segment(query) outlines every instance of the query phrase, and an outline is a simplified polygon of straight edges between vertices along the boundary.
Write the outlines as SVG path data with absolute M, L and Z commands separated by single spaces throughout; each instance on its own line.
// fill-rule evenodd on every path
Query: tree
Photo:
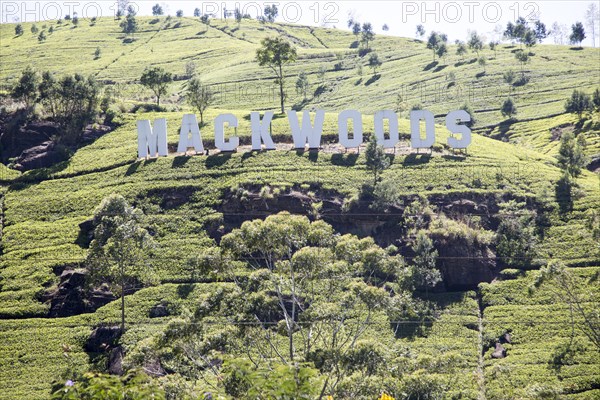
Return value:
M 422 290 L 424 289 L 427 294 L 429 289 L 435 287 L 442 279 L 440 271 L 436 267 L 436 261 L 438 254 L 434 247 L 433 242 L 424 231 L 418 231 L 414 244 L 413 243 L 412 249 L 415 255 L 413 259 L 413 278 L 416 288 Z
M 470 50 L 476 52 L 476 53 L 479 58 L 479 53 L 483 48 L 483 42 L 481 38 L 477 33 L 478 32 L 474 31 L 470 33 L 470 34 L 468 42 L 468 46 Z
M 389 26 L 386 24 L 384 24 L 382 28 L 382 30 L 386 32 L 389 31 Z
M 569 113 L 576 113 L 579 119 L 581 120 L 584 113 L 592 111 L 593 107 L 592 98 L 591 100 L 590 96 L 582 91 L 575 89 L 572 93 L 571 98 L 568 99 L 565 104 L 565 111 Z
M 363 24 L 362 29 L 362 35 L 361 42 L 365 44 L 365 48 L 369 50 L 370 42 L 374 40 L 375 36 L 374 30 L 373 29 L 372 24 L 367 22 Z
M 94 212 L 94 238 L 90 245 L 90 250 L 86 260 L 91 284 L 107 283 L 115 293 L 121 297 L 121 331 L 125 332 L 125 294 L 141 283 L 147 284 L 155 282 L 156 278 L 148 261 L 149 250 L 154 246 L 154 242 L 147 230 L 141 227 L 142 213 L 128 204 L 122 196 L 114 194 L 103 199 L 101 203 Z
M 371 69 L 373 70 L 373 75 L 374 77 L 377 73 L 377 69 L 382 65 L 382 61 L 378 57 L 377 53 L 372 53 L 369 58 L 368 64 Z
M 185 68 L 185 74 L 186 78 L 191 79 L 196 73 L 196 64 L 192 61 L 190 61 L 186 63 Z
M 50 26 L 49 31 L 50 34 L 54 33 L 54 26 Z
M 504 101 L 503 106 L 502 104 L 501 112 L 504 117 L 509 117 L 507 118 L 512 119 L 513 115 L 517 115 L 517 110 L 516 106 L 514 102 L 511 98 L 508 98 L 508 99 Z
M 383 146 L 378 145 L 377 139 L 375 135 L 372 135 L 368 143 L 365 154 L 366 154 L 366 166 L 369 171 L 373 174 L 373 186 L 376 187 L 381 173 L 388 168 L 390 164 L 389 160 L 386 156 Z
M 511 69 L 510 69 L 503 74 L 503 80 L 510 86 L 508 87 L 512 87 L 512 85 L 515 81 L 516 76 L 513 70 Z
M 59 140 L 68 144 L 74 144 L 79 140 L 83 130 L 96 115 L 98 106 L 100 99 L 100 88 L 93 76 L 85 77 L 79 74 L 63 76 L 60 80 L 56 80 L 50 72 L 44 72 L 42 76 L 42 81 L 39 87 L 40 99 L 46 110 L 61 127 L 61 134 Z
M 442 42 L 442 38 L 441 37 L 437 32 L 432 31 L 428 39 L 427 44 L 427 48 L 433 51 L 433 61 L 435 61 L 436 54 L 439 47 Z
M 27 112 L 29 112 L 35 103 L 38 97 L 38 88 L 40 80 L 36 71 L 31 66 L 27 66 L 23 71 L 18 83 L 12 88 L 11 95 L 14 99 L 19 100 L 24 102 L 26 107 Z
M 238 23 L 238 27 L 239 27 L 243 18 L 243 15 L 239 8 L 236 8 L 234 11 L 234 17 L 237 23 Z
M 307 74 L 305 72 L 301 72 L 298 77 L 298 78 L 296 82 L 296 90 L 297 94 L 302 94 L 304 99 L 305 101 L 307 97 L 307 93 L 309 89 L 310 85 Z
M 183 17 L 183 10 L 177 10 L 176 13 L 176 17 L 180 18 Z
M 23 25 L 19 23 L 15 27 L 15 35 L 18 36 L 22 36 L 24 32 Z
M 546 25 L 539 20 L 538 19 L 535 23 L 534 32 L 535 30 L 535 36 L 540 44 L 541 43 L 542 43 L 544 39 L 546 39 L 549 35 L 549 33 L 546 28 Z
M 361 33 L 362 29 L 360 23 L 356 22 L 355 22 L 352 27 L 353 34 L 355 35 L 357 40 L 358 40 L 358 37 Z
M 550 33 L 554 38 L 554 43 L 562 45 L 564 42 L 567 35 L 567 29 L 566 25 L 562 24 L 557 23 L 559 22 L 554 22 L 551 29 Z
M 40 43 L 45 41 L 47 38 L 45 31 L 41 31 L 39 35 L 38 36 L 38 40 Z
M 34 35 L 38 33 L 39 31 L 39 29 L 36 24 L 33 24 L 31 27 L 31 31 Z
M 204 121 L 203 119 L 206 109 L 213 103 L 214 99 L 214 93 L 210 87 L 202 83 L 199 78 L 193 78 L 188 82 L 187 93 L 187 100 L 190 106 L 197 110 L 199 112 L 201 119 L 200 124 L 204 126 Z
M 97 47 L 94 53 L 95 60 L 99 59 L 101 56 L 101 51 L 100 47 Z
M 446 43 L 442 42 L 438 47 L 436 53 L 438 57 L 439 58 L 441 59 L 447 56 L 448 50 Z
M 152 8 L 152 15 L 155 16 L 160 16 L 164 14 L 163 8 L 157 3 Z
M 264 15 L 267 21 L 273 24 L 275 20 L 278 15 L 278 9 L 277 5 L 273 4 L 274 5 L 267 5 L 264 10 Z
M 140 83 L 144 86 L 150 88 L 154 93 L 156 97 L 157 101 L 157 107 L 160 107 L 160 100 L 161 96 L 166 94 L 169 84 L 173 82 L 172 74 L 166 71 L 160 67 L 154 67 L 152 68 L 146 68 L 140 79 Z
M 490 50 L 493 51 L 494 51 L 494 56 L 496 59 L 497 55 L 497 49 L 499 45 L 499 42 L 495 41 L 491 41 L 489 44 Z
M 285 102 L 284 81 L 285 77 L 283 67 L 287 64 L 295 62 L 297 58 L 297 53 L 295 48 L 290 43 L 283 39 L 278 37 L 279 38 L 266 38 L 261 41 L 261 47 L 257 50 L 256 59 L 260 66 L 268 66 L 275 74 L 276 78 L 275 82 L 279 85 L 280 91 L 281 113 L 285 113 L 284 100 Z
M 210 16 L 207 14 L 205 14 L 200 17 L 201 24 L 202 23 L 206 25 L 206 28 L 207 30 L 210 22 Z
M 526 46 L 526 47 L 530 48 L 536 45 L 538 41 L 536 34 L 533 30 L 529 29 L 528 29 L 524 35 L 522 41 Z
M 535 223 L 536 215 L 535 211 L 530 211 L 525 207 L 525 203 L 520 203 L 513 200 L 500 204 L 500 223 L 496 232 L 496 247 L 498 256 L 503 263 L 508 266 L 529 266 L 536 254 L 537 239 L 535 235 Z
M 475 114 L 472 108 L 468 103 L 464 103 L 460 109 L 465 111 L 471 116 L 471 120 L 467 122 L 464 122 L 464 125 L 469 126 L 467 127 L 472 128 L 477 122 L 476 117 L 475 119 Z
M 136 13 L 135 9 L 131 6 L 129 6 L 127 15 L 125 19 L 120 24 L 122 31 L 128 35 L 133 35 L 138 29 L 138 25 L 137 21 L 135 17 Z
M 366 327 L 374 322 L 373 318 L 391 307 L 393 298 L 380 286 L 387 282 L 398 282 L 397 293 L 403 292 L 407 273 L 402 257 L 392 255 L 375 244 L 371 238 L 360 239 L 352 235 L 336 236 L 332 227 L 323 221 L 310 222 L 307 217 L 281 213 L 264 219 L 244 222 L 240 228 L 223 237 L 221 243 L 225 256 L 234 261 L 240 261 L 252 271 L 247 279 L 236 281 L 242 295 L 240 306 L 258 326 L 243 327 L 239 332 L 244 348 L 250 346 L 253 352 L 273 354 L 270 358 L 256 357 L 254 364 L 268 366 L 273 364 L 272 360 L 289 365 L 313 361 L 323 375 L 316 398 L 333 393 L 342 378 L 359 367 L 358 363 L 344 363 L 359 346 Z M 275 335 L 276 331 L 287 336 L 285 350 Z M 239 393 L 228 393 L 236 398 L 248 398 Z M 231 269 L 235 262 L 225 262 L 224 266 Z
M 528 53 L 522 50 L 520 50 L 515 53 L 515 58 L 520 62 L 522 75 L 524 78 L 525 73 L 524 70 L 524 66 L 530 61 L 530 57 Z
M 194 17 L 199 18 L 201 15 L 201 10 L 199 8 L 195 8 L 193 14 Z
M 456 43 L 457 47 L 456 54 L 460 56 L 463 61 L 464 59 L 464 55 L 468 53 L 468 50 L 466 45 L 464 42 L 457 40 Z
M 572 25 L 572 31 L 570 37 L 569 35 L 570 43 L 574 45 L 576 45 L 574 44 L 580 45 L 586 37 L 584 28 L 582 23 L 580 22 L 576 22 L 576 23 Z
M 480 57 L 478 60 L 478 64 L 483 68 L 483 71 L 485 74 L 486 70 L 487 61 L 485 57 Z
M 594 107 L 597 112 L 600 111 L 600 88 L 596 88 L 596 89 L 593 94 L 593 98 L 592 102 Z
M 597 284 L 598 274 L 594 275 L 586 282 L 585 279 L 579 278 L 568 268 L 561 261 L 551 260 L 547 265 L 541 268 L 535 280 L 529 289 L 529 294 L 533 293 L 541 288 L 547 288 L 561 302 L 568 305 L 571 317 L 571 322 L 573 332 L 577 327 L 600 351 L 600 312 L 592 306 L 588 311 L 586 304 L 593 296 L 591 286 Z M 575 323 L 575 315 L 581 318 L 582 323 Z
M 593 43 L 593 47 L 597 46 L 596 45 L 596 33 L 600 18 L 600 11 L 597 4 L 595 2 L 591 2 L 586 10 L 585 17 L 586 25 L 588 29 L 591 33 L 591 38 Z
M 75 28 L 76 26 L 77 28 L 79 21 L 79 19 L 77 14 L 74 14 L 73 19 L 72 17 L 72 21 L 71 21 Z
M 154 380 L 141 370 L 132 370 L 122 377 L 91 372 L 85 374 L 74 381 L 69 379 L 64 386 L 60 386 L 54 390 L 51 400 L 95 399 L 142 399 L 165 400 L 165 393 L 157 384 Z
M 576 139 L 572 132 L 567 132 L 562 135 L 559 150 L 557 157 L 558 163 L 561 169 L 571 177 L 578 177 L 582 169 L 587 165 L 588 161 L 584 151 L 585 147 L 584 137 L 581 133 Z
M 416 34 L 419 39 L 422 39 L 424 36 L 426 32 L 424 27 L 422 24 L 418 24 L 416 30 Z

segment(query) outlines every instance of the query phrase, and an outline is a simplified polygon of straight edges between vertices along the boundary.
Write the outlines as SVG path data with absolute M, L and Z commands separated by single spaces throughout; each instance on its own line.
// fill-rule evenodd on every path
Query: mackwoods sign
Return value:
M 315 112 L 313 125 L 309 111 L 304 111 L 301 124 L 296 112 L 288 110 L 287 115 L 295 149 L 316 149 L 320 148 L 325 113 L 322 109 Z M 162 156 L 168 156 L 167 133 L 167 119 L 156 119 L 153 127 L 149 120 L 142 120 L 137 122 L 138 136 L 138 158 Z M 434 114 L 426 110 L 417 110 L 410 113 L 411 137 L 411 147 L 417 149 L 429 149 L 435 144 Z M 339 144 L 346 148 L 358 148 L 363 142 L 362 114 L 354 110 L 345 110 L 338 115 Z M 461 123 L 472 121 L 470 116 L 465 110 L 451 111 L 446 118 L 446 126 L 451 134 L 447 139 L 448 147 L 455 149 L 465 149 L 471 144 L 471 130 Z M 385 148 L 394 148 L 399 141 L 398 117 L 395 112 L 387 110 L 377 112 L 374 117 L 374 132 L 378 142 Z M 252 150 L 274 150 L 275 146 L 270 134 L 270 126 L 274 112 L 266 112 L 262 118 L 258 112 L 251 112 L 251 126 Z M 181 154 L 186 153 L 189 148 L 193 148 L 196 153 L 204 153 L 204 148 L 200 129 L 195 114 L 185 114 L 182 121 L 177 152 Z M 215 118 L 214 125 L 215 147 L 223 152 L 235 152 L 239 145 L 239 136 L 225 137 L 225 125 L 237 132 L 238 120 L 234 114 L 222 114 Z M 389 133 L 386 138 L 384 127 L 384 120 L 388 121 Z M 425 122 L 425 137 L 422 136 L 420 127 L 421 121 Z M 348 127 L 351 121 L 353 129 L 351 138 Z

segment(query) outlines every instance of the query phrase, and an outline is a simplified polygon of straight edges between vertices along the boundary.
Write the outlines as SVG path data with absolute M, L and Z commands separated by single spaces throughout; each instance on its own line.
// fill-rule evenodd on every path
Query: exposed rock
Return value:
M 93 330 L 85 344 L 85 350 L 90 353 L 102 353 L 110 350 L 116 347 L 116 344 L 122 333 L 119 326 L 99 326 Z
M 499 359 L 505 358 L 507 354 L 506 351 L 506 349 L 498 342 L 497 342 L 495 347 L 495 351 L 491 354 L 492 358 Z
M 54 290 L 45 294 L 42 299 L 45 302 L 50 302 L 49 317 L 53 318 L 58 317 L 64 317 L 93 312 L 100 307 L 105 305 L 116 299 L 106 286 L 90 291 L 86 290 L 85 285 L 87 275 L 87 271 L 79 269 L 67 269 L 61 273 L 59 286 Z
M 119 375 L 119 376 L 123 375 L 123 369 L 122 364 L 124 356 L 124 351 L 122 346 L 118 346 L 110 350 L 108 360 L 108 373 L 112 375 Z
M 52 165 L 65 160 L 67 155 L 68 154 L 52 141 L 46 141 L 39 145 L 24 150 L 21 154 L 15 161 L 15 169 L 23 172 L 34 169 L 50 167 Z
M 505 333 L 499 337 L 499 339 L 500 343 L 504 344 L 506 344 L 504 343 L 511 344 L 511 334 L 508 332 Z
M 48 142 L 50 138 L 59 134 L 58 124 L 48 121 L 34 121 L 20 126 L 16 126 L 9 121 L 3 121 L 0 124 L 0 133 L 2 152 L 2 161 L 6 162 L 10 158 L 19 157 L 22 153 L 28 149 L 39 146 L 46 142 Z
M 88 247 L 93 239 L 94 229 L 95 229 L 93 217 L 79 224 L 79 234 L 77 240 L 78 244 L 84 247 Z
M 167 304 L 161 302 L 150 309 L 149 313 L 149 317 L 152 318 L 156 318 L 165 317 L 170 315 L 170 313 L 167 307 Z
M 109 126 L 105 125 L 88 125 L 82 134 L 80 142 L 85 144 L 86 143 L 92 142 L 106 134 L 110 132 L 113 129 Z
M 469 290 L 476 289 L 478 284 L 482 282 L 491 282 L 497 277 L 499 270 L 496 264 L 496 256 L 493 250 L 488 246 L 477 243 L 473 243 L 469 244 L 465 239 L 460 239 L 451 241 L 434 237 L 439 254 L 437 266 L 442 273 L 446 288 L 452 290 Z

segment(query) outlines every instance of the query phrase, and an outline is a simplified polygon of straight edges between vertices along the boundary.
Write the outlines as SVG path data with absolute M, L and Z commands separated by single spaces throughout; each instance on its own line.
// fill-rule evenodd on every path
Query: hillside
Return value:
M 115 91 L 120 124 L 115 130 L 78 149 L 68 160 L 49 168 L 20 173 L 0 165 L 2 212 L 0 270 L 0 395 L 3 399 L 49 399 L 52 382 L 61 379 L 67 367 L 82 371 L 99 367 L 83 346 L 95 326 L 120 320 L 119 301 L 114 301 L 90 313 L 52 319 L 45 295 L 59 284 L 62 271 L 82 266 L 89 248 L 80 240 L 86 233 L 82 227 L 105 196 L 118 192 L 143 213 L 160 250 L 156 259 L 159 283 L 126 296 L 129 328 L 120 341 L 129 352 L 124 364 L 139 365 L 139 356 L 151 348 L 164 355 L 165 370 L 172 370 L 169 345 L 157 345 L 177 324 L 193 322 L 203 326 L 202 341 L 226 337 L 236 326 L 226 308 L 236 299 L 234 282 L 219 275 L 190 279 L 185 267 L 187 259 L 219 244 L 219 239 L 244 221 L 286 211 L 308 214 L 321 202 L 320 218 L 339 232 L 374 237 L 382 247 L 392 244 L 406 250 L 402 212 L 419 194 L 428 198 L 435 211 L 463 222 L 478 216 L 481 226 L 493 231 L 503 217 L 498 204 L 513 198 L 545 218 L 535 264 L 506 270 L 499 264 L 492 282 L 446 288 L 427 295 L 438 310 L 430 319 L 417 322 L 409 319 L 395 333 L 389 316 L 380 311 L 364 335 L 385 348 L 385 368 L 374 375 L 353 377 L 376 395 L 384 388 L 394 389 L 391 376 L 433 382 L 444 388 L 445 398 L 492 399 L 542 398 L 545 390 L 567 399 L 594 399 L 600 394 L 600 353 L 580 330 L 573 330 L 569 306 L 556 300 L 548 286 L 531 295 L 528 290 L 541 266 L 552 259 L 563 261 L 585 285 L 584 310 L 599 310 L 600 288 L 594 278 L 600 270 L 600 247 L 586 226 L 588 211 L 600 209 L 599 175 L 585 169 L 576 180 L 576 196 L 565 196 L 557 187 L 562 173 L 555 159 L 563 130 L 581 130 L 587 139 L 587 155 L 600 156 L 600 129 L 597 114 L 580 127 L 575 116 L 564 113 L 564 103 L 575 87 L 590 93 L 600 84 L 600 49 L 574 50 L 567 46 L 535 46 L 532 61 L 524 68 L 530 83 L 510 89 L 501 76 L 507 67 L 520 71 L 512 52 L 519 46 L 501 45 L 496 54 L 488 49 L 481 52 L 488 60 L 485 73 L 468 55 L 464 63 L 452 50 L 445 61 L 431 65 L 432 56 L 424 43 L 410 39 L 377 36 L 372 46 L 384 62 L 376 79 L 354 47 L 355 37 L 346 31 L 250 21 L 211 21 L 209 27 L 193 19 L 140 18 L 141 31 L 127 44 L 114 19 L 99 19 L 92 27 L 87 21 L 74 29 L 66 23 L 45 22 L 56 29 L 40 44 L 26 23 L 23 37 L 14 37 L 14 24 L 0 24 L 0 90 L 8 92 L 26 65 L 53 72 L 91 74 Z M 260 68 L 254 60 L 261 38 L 280 34 L 298 47 L 299 61 L 287 68 L 289 104 L 303 103 L 304 109 L 326 109 L 325 141 L 336 141 L 337 112 L 349 108 L 362 111 L 366 135 L 373 132 L 373 111 L 396 108 L 398 93 L 409 107 L 418 104 L 436 114 L 438 140 L 432 155 L 413 152 L 406 141 L 387 157 L 392 161 L 381 180 L 391 182 L 400 198 L 397 205 L 385 211 L 372 210 L 361 195 L 364 183 L 373 181 L 364 156 L 331 146 L 318 153 L 291 150 L 287 120 L 275 119 L 272 132 L 282 145 L 278 151 L 222 153 L 212 151 L 210 155 L 136 160 L 136 120 L 168 118 L 170 149 L 177 144 L 180 119 L 189 109 L 182 98 L 188 80 L 184 78 L 186 63 L 193 61 L 202 80 L 219 89 L 219 95 L 205 117 L 208 122 L 224 111 L 238 116 L 243 144 L 249 144 L 249 112 L 277 109 L 278 99 L 270 92 L 273 82 L 267 68 Z M 475 135 L 466 155 L 454 154 L 443 145 L 449 132 L 442 127 L 444 115 L 468 102 L 476 117 Z M 133 106 L 153 101 L 151 94 L 137 82 L 146 66 L 160 66 L 178 76 L 165 101 L 167 112 L 129 112 Z M 475 254 L 445 254 L 446 267 L 474 274 Z M 305 102 L 291 89 L 299 72 L 308 73 L 312 93 Z M 510 90 L 519 110 L 515 121 L 507 123 L 498 111 Z M 512 335 L 505 358 L 493 358 L 493 340 L 508 331 Z M 561 348 L 574 340 L 580 348 L 559 366 L 552 364 Z M 150 317 L 158 304 L 169 304 L 169 315 Z M 215 139 L 211 123 L 201 131 L 206 145 Z M 175 385 L 184 374 L 178 370 L 160 382 Z M 408 112 L 401 113 L 400 132 L 409 130 Z M 69 357 L 63 357 L 65 343 L 72 348 Z M 94 60 L 95 48 L 101 47 L 101 58 Z M 232 345 L 231 353 L 244 354 Z M 274 194 L 264 196 L 265 186 Z

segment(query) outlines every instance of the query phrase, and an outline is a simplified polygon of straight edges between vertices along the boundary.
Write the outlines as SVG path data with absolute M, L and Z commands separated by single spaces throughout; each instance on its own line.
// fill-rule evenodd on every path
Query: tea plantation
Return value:
M 585 154 L 592 160 L 600 158 L 600 116 L 597 111 L 582 122 L 563 107 L 575 87 L 590 94 L 600 85 L 600 49 L 538 44 L 523 72 L 530 80 L 523 86 L 508 85 L 502 78 L 508 67 L 522 73 L 514 54 L 519 45 L 501 44 L 497 51 L 481 50 L 488 63 L 483 74 L 473 54 L 460 58 L 452 45 L 448 56 L 434 63 L 424 41 L 378 35 L 371 45 L 384 64 L 373 77 L 350 31 L 285 24 L 264 24 L 251 20 L 211 20 L 207 25 L 194 18 L 138 18 L 139 30 L 130 41 L 111 17 L 82 22 L 75 28 L 67 21 L 37 23 L 54 29 L 42 43 L 30 32 L 31 24 L 23 23 L 25 34 L 15 37 L 15 24 L 0 24 L 0 77 L 3 106 L 25 66 L 54 73 L 91 75 L 113 91 L 116 129 L 74 150 L 66 162 L 22 173 L 0 163 L 0 400 L 50 399 L 53 384 L 63 385 L 70 373 L 103 370 L 106 359 L 86 352 L 86 342 L 96 326 L 120 323 L 120 301 L 113 301 L 90 313 L 52 318 L 47 294 L 58 287 L 62 271 L 84 267 L 89 248 L 83 227 L 105 197 L 118 193 L 144 214 L 144 224 L 158 245 L 153 251 L 157 282 L 126 295 L 127 329 L 119 341 L 125 350 L 124 368 L 148 367 L 157 359 L 162 371 L 153 378 L 169 393 L 190 393 L 193 399 L 208 391 L 231 399 L 219 374 L 211 375 L 211 367 L 184 364 L 186 351 L 217 359 L 232 356 L 254 360 L 262 349 L 244 348 L 236 305 L 259 300 L 239 291 L 238 281 L 252 281 L 255 272 L 237 266 L 232 276 L 216 271 L 190 278 L 188 259 L 220 245 L 220 238 L 247 221 L 287 211 L 330 223 L 339 233 L 373 237 L 382 249 L 393 243 L 409 265 L 414 257 L 407 243 L 403 210 L 417 198 L 426 198 L 432 210 L 430 230 L 447 269 L 457 269 L 481 257 L 480 252 L 444 253 L 440 243 L 468 236 L 471 245 L 494 233 L 504 216 L 498 204 L 514 200 L 537 215 L 535 260 L 508 268 L 500 256 L 493 280 L 468 287 L 443 287 L 414 295 L 400 314 L 374 310 L 356 345 L 374 364 L 348 371 L 337 387 L 334 398 L 376 398 L 383 390 L 398 398 L 419 398 L 417 387 L 427 386 L 447 399 L 596 399 L 600 397 L 600 351 L 586 333 L 588 316 L 598 331 L 600 243 L 590 226 L 590 215 L 600 212 L 600 181 L 598 173 L 584 168 L 568 195 L 559 189 L 563 172 L 556 159 L 563 134 L 571 131 L 586 138 Z M 418 105 L 436 114 L 436 144 L 431 152 L 411 150 L 406 134 L 394 151 L 386 150 L 390 166 L 382 172 L 381 181 L 394 188 L 395 205 L 376 210 L 363 186 L 374 181 L 365 154 L 337 147 L 337 114 L 345 108 L 362 112 L 365 137 L 374 134 L 373 112 L 386 109 L 398 110 L 400 132 L 409 133 L 408 110 Z M 322 151 L 293 151 L 287 118 L 276 117 L 271 132 L 279 150 L 250 152 L 250 111 L 278 110 L 278 98 L 269 69 L 258 66 L 254 57 L 262 39 L 277 34 L 297 47 L 298 61 L 287 66 L 288 107 L 326 110 Z M 195 64 L 197 74 L 218 93 L 206 113 L 202 136 L 209 155 L 175 155 L 182 115 L 193 112 L 184 99 L 189 61 Z M 167 118 L 170 157 L 137 160 L 137 120 Z M 468 104 L 476 118 L 472 144 L 465 153 L 454 152 L 446 144 L 445 114 Z M 214 117 L 231 112 L 241 121 L 237 130 L 243 148 L 236 153 L 214 151 Z M 176 76 L 158 111 L 148 111 L 155 97 L 138 82 L 145 68 L 158 65 Z M 550 282 L 532 290 L 541 270 L 552 260 L 563 262 L 573 280 L 576 304 L 564 301 L 564 292 Z M 306 72 L 312 88 L 306 98 L 292 90 L 299 73 Z M 514 119 L 503 118 L 499 108 L 510 95 L 519 109 Z M 281 320 L 270 343 L 285 352 L 287 338 Z M 380 286 L 393 293 L 402 291 L 389 282 Z M 165 305 L 169 312 L 156 316 L 156 305 Z M 505 353 L 499 358 L 494 354 L 499 340 Z M 434 232 L 435 222 L 448 224 Z M 427 311 L 417 310 L 425 302 Z

